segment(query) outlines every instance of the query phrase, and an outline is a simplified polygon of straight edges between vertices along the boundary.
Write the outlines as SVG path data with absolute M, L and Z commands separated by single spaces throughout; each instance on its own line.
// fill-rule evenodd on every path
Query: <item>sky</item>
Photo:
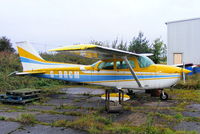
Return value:
M 145 37 L 151 42 L 157 38 L 161 38 L 167 45 L 167 29 L 166 22 L 200 17 L 200 7 L 199 9 L 200 1 L 198 0 L 0 0 L 0 37 L 5 36 L 10 39 L 14 46 L 16 46 L 15 42 L 26 41 L 31 42 L 36 49 L 40 51 L 46 51 L 53 48 L 81 43 L 82 44 L 89 43 L 91 40 L 104 41 L 111 43 L 116 38 L 129 42 L 133 37 L 138 35 L 139 32 L 143 32 Z

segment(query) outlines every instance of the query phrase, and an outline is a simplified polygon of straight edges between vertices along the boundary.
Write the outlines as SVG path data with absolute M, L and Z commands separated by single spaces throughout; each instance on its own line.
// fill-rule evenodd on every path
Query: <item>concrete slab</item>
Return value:
M 15 122 L 1 121 L 0 122 L 0 133 L 3 134 L 7 134 L 13 131 L 14 131 L 20 127 L 20 124 Z
M 188 105 L 186 108 L 190 110 L 193 110 L 200 111 L 200 104 L 190 104 L 192 105 Z
M 56 114 L 40 114 L 36 116 L 36 119 L 39 121 L 48 123 L 52 123 L 57 120 L 65 120 L 72 121 L 78 118 L 77 116 L 66 115 Z
M 26 126 L 22 129 L 18 129 L 18 130 L 12 133 L 13 134 L 86 134 L 88 133 L 83 131 L 77 130 L 71 129 L 71 128 L 55 127 L 40 125 L 36 125 L 34 126 Z
M 45 111 L 54 110 L 55 107 L 53 106 L 48 106 L 34 105 L 30 105 L 32 106 L 27 106 L 26 109 L 31 110 L 45 110 L 43 111 L 47 110 Z
M 52 99 L 50 100 L 44 104 L 48 104 L 57 106 L 65 104 L 69 104 L 73 103 L 73 100 L 63 99 Z
M 144 106 L 148 106 L 161 107 L 169 107 L 174 105 L 174 103 L 170 102 L 166 101 L 168 102 L 163 102 L 157 101 L 155 102 L 148 102 L 143 104 Z
M 21 114 L 26 114 L 24 113 L 29 114 L 37 114 L 40 112 L 0 112 L 0 116 L 2 116 L 8 118 L 15 118 L 15 119 L 19 117 L 20 117 Z
M 102 89 L 94 89 L 82 87 L 77 87 L 73 88 L 64 88 L 60 90 L 63 92 L 69 94 L 83 94 L 98 95 L 103 94 L 106 92 Z
M 200 122 L 186 122 L 184 121 L 178 124 L 178 125 L 174 127 L 175 130 L 186 131 L 198 131 L 196 132 L 200 133 Z
M 195 111 L 193 112 L 183 112 L 182 114 L 185 116 L 196 117 L 200 117 L 200 111 L 196 111 L 198 112 Z

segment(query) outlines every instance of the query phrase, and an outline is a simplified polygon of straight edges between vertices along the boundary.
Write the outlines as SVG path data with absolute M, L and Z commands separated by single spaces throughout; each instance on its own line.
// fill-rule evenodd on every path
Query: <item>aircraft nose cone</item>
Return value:
M 183 72 L 186 74 L 190 73 L 191 71 L 187 69 L 182 69 L 182 73 Z
M 187 74 L 191 72 L 190 70 L 177 67 L 179 68 L 175 69 L 175 73 L 183 73 Z

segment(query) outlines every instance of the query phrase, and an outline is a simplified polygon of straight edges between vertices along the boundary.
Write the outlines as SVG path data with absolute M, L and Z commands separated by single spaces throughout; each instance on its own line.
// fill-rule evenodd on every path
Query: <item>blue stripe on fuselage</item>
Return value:
M 53 78 L 51 77 L 49 76 L 51 75 L 45 74 L 42 74 L 38 75 L 33 75 L 33 76 L 46 78 L 62 80 L 76 82 L 85 82 L 106 81 L 123 80 L 130 80 L 134 79 L 133 76 L 129 75 L 122 76 L 120 75 L 79 75 L 79 78 L 74 78 L 74 76 L 71 78 L 69 78 L 69 75 L 67 78 L 61 77 L 63 78 L 58 77 L 60 76 L 56 74 L 55 73 Z M 144 75 L 146 76 L 142 75 L 138 75 L 138 77 L 140 80 L 145 79 L 152 79 L 161 78 L 165 78 L 180 77 L 180 75 Z

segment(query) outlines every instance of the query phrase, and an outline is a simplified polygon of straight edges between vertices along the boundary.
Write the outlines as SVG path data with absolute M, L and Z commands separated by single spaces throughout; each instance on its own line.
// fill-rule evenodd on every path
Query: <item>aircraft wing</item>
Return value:
M 97 45 L 89 44 L 82 44 L 78 45 L 73 45 L 65 47 L 62 47 L 54 49 L 49 50 L 49 51 L 66 52 L 73 55 L 77 55 L 83 57 L 101 59 L 111 59 L 119 57 L 127 56 L 128 57 L 139 56 L 143 56 L 143 54 L 138 54 L 121 50 L 105 47 Z

